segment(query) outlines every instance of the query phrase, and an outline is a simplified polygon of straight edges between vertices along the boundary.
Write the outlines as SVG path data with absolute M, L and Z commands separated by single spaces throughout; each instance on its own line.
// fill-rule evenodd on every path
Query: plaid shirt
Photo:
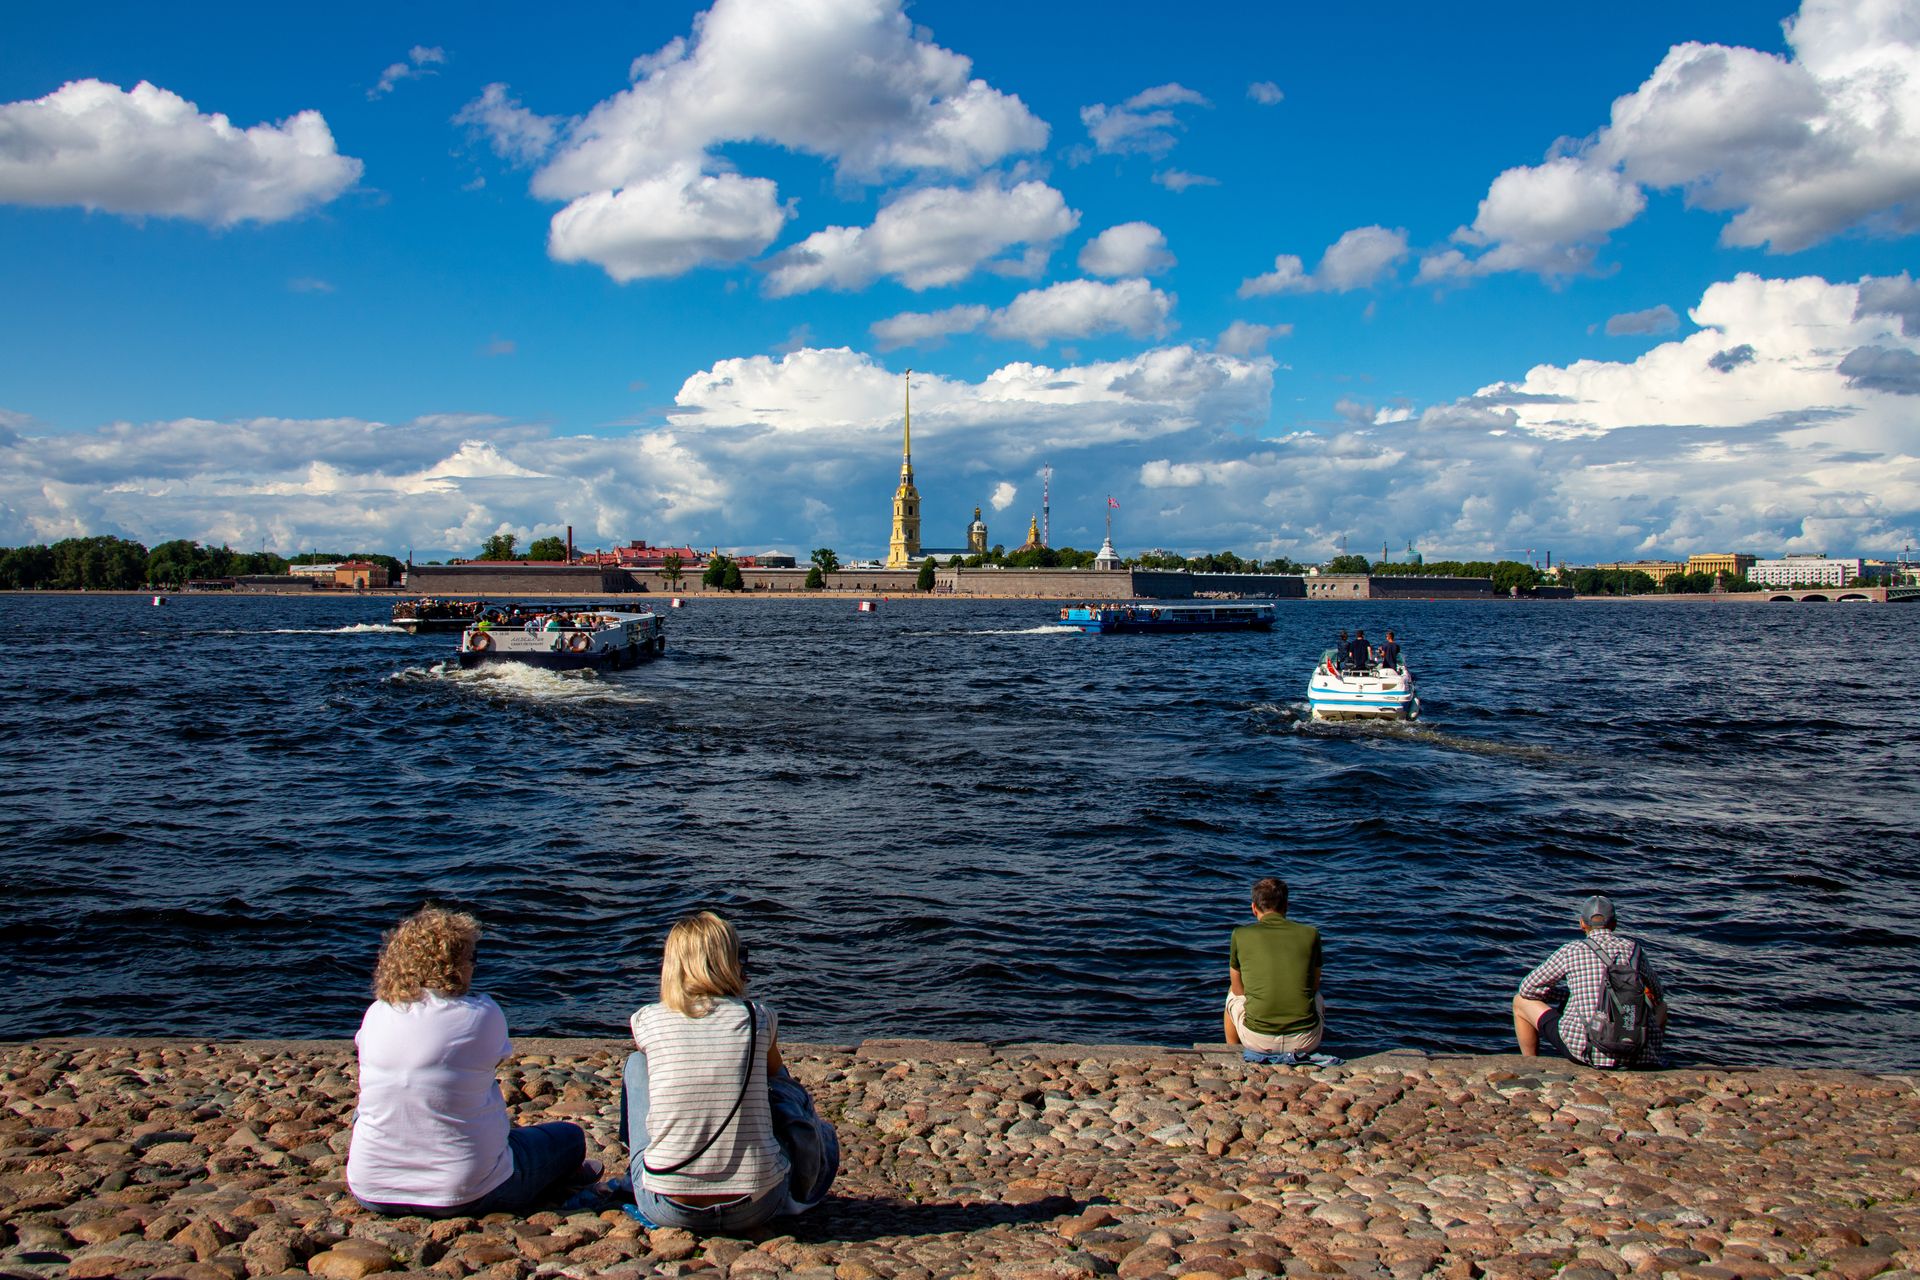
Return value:
M 1587 1019 L 1601 1007 L 1608 968 L 1595 947 L 1622 961 L 1636 941 L 1619 935 L 1614 930 L 1595 928 L 1583 938 L 1566 943 L 1522 981 L 1518 994 L 1525 998 L 1554 1003 L 1557 989 L 1564 986 L 1566 993 L 1558 1024 L 1559 1036 L 1571 1056 L 1593 1067 L 1608 1068 L 1621 1065 L 1621 1061 L 1595 1050 L 1588 1039 Z M 1647 1049 L 1638 1061 L 1643 1064 L 1659 1060 L 1664 1047 L 1664 1019 L 1656 1016 L 1649 1027 Z M 1647 978 L 1659 1004 L 1664 1005 L 1664 987 L 1647 960 L 1643 945 L 1638 960 L 1640 971 Z

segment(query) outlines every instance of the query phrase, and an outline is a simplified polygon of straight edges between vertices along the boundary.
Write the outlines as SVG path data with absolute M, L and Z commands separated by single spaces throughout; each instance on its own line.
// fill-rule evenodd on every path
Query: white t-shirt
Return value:
M 766 1058 L 777 1033 L 777 1018 L 768 1006 L 755 1003 L 760 1015 L 755 1049 L 742 1098 L 743 1066 L 749 1041 L 746 1006 L 737 1000 L 720 1000 L 701 1018 L 689 1018 L 658 1002 L 633 1013 L 630 1024 L 637 1047 L 646 1054 L 649 1102 L 645 1164 L 668 1168 L 715 1138 L 702 1154 L 676 1173 L 658 1174 L 642 1169 L 642 1185 L 651 1191 L 668 1196 L 735 1193 L 757 1196 L 787 1179 L 789 1165 L 773 1131 L 766 1078 Z M 736 1099 L 740 1099 L 739 1111 L 727 1119 Z
M 446 997 L 429 992 L 419 1000 L 399 1006 L 378 1000 L 368 1008 L 356 1037 L 360 1074 L 358 1101 L 347 1163 L 347 1185 L 361 1200 L 439 1208 L 461 1206 L 497 1188 L 511 1176 L 514 1167 L 507 1137 L 512 1125 L 495 1077 L 498 1063 L 512 1053 L 505 1015 L 489 995 Z

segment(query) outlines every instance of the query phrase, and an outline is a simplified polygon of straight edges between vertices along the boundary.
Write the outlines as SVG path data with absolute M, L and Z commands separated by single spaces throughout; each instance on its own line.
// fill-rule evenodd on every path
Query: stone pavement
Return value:
M 843 1137 L 844 1167 L 833 1197 L 815 1213 L 739 1240 L 646 1229 L 617 1211 L 438 1221 L 374 1218 L 347 1198 L 341 1181 L 355 1087 L 349 1042 L 98 1041 L 0 1044 L 0 1277 L 141 1276 L 234 1280 L 244 1276 L 676 1276 L 874 1280 L 878 1277 L 1325 1277 L 1329 1280 L 1773 1280 L 1920 1280 L 1920 1097 L 1912 1078 L 1827 1071 L 1687 1069 L 1613 1076 L 1546 1061 L 1389 1054 L 1322 1071 L 1248 1066 L 1228 1054 L 1143 1046 L 996 1046 L 882 1040 L 851 1047 L 786 1045 L 788 1060 Z M 618 1168 L 615 1092 L 623 1046 L 611 1041 L 523 1041 L 500 1075 L 517 1121 L 569 1118 L 588 1128 L 590 1150 Z

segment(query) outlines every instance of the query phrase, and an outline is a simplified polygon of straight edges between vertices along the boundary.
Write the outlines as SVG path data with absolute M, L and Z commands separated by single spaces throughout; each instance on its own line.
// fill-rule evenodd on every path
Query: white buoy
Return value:
M 670 599 L 670 607 L 674 609 L 684 608 L 685 604 L 684 600 L 677 596 Z
M 863 613 L 870 613 L 877 612 L 877 601 L 863 599 L 858 602 L 857 607 L 857 611 Z
M 154 595 L 151 602 L 153 606 L 165 606 L 168 602 L 166 596 Z

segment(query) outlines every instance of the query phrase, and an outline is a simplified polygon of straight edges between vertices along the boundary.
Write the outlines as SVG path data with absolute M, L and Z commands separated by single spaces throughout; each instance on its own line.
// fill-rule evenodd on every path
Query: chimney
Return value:
M 570 523 L 567 527 L 567 552 L 566 559 L 568 564 L 572 563 L 574 559 L 574 552 L 573 529 Z

